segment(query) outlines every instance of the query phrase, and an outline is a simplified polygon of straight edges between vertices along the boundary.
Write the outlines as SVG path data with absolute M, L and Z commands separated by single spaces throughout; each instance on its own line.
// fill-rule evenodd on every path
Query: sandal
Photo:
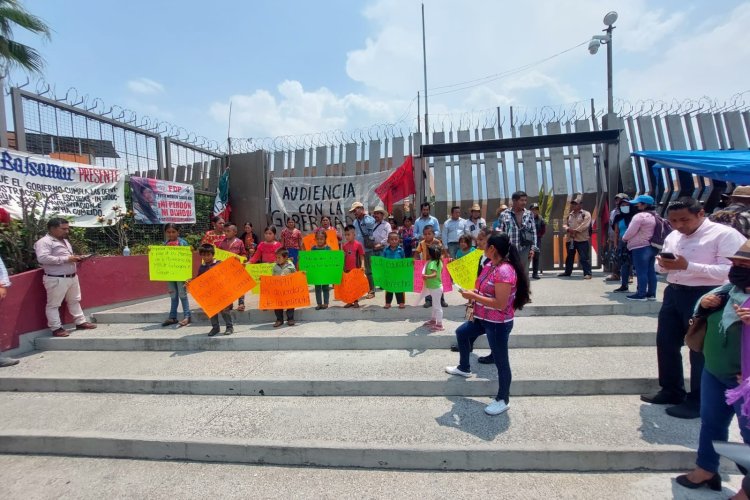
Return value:
M 405 304 L 401 303 L 403 304 L 399 304 L 398 307 L 399 309 L 403 309 L 405 308 Z
M 245 311 L 245 304 L 243 303 L 239 303 L 238 306 L 237 311 L 241 312 Z
M 192 321 L 191 317 L 186 317 L 178 323 L 178 327 L 183 327 L 188 325 L 192 323 Z
M 391 305 L 389 304 L 387 304 L 382 307 L 385 309 L 390 309 L 391 307 Z
M 368 292 L 368 294 L 364 297 L 367 299 L 373 299 L 375 296 L 374 292 Z
M 176 324 L 178 323 L 177 319 L 173 318 L 169 318 L 162 323 L 161 326 L 164 327 Z

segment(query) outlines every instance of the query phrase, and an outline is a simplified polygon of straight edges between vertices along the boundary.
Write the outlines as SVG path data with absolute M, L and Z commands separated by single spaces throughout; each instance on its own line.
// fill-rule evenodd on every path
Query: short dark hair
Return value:
M 704 208 L 698 200 L 688 196 L 684 196 L 673 202 L 668 205 L 668 211 L 677 210 L 687 209 L 691 214 L 697 215 Z
M 173 223 L 166 223 L 165 225 L 164 223 L 163 231 L 165 232 L 170 229 L 173 229 L 179 232 L 179 228 L 177 224 Z
M 517 191 L 512 194 L 511 199 L 514 201 L 516 201 L 523 197 L 528 197 L 527 193 L 523 191 Z
M 64 224 L 69 224 L 69 220 L 59 217 L 54 217 L 50 219 L 49 219 L 47 223 L 47 228 L 50 229 L 52 228 L 56 228 Z
M 402 222 L 406 222 L 404 221 L 409 220 L 411 222 L 413 222 L 413 218 L 410 216 L 406 216 L 403 220 Z
M 212 216 L 210 220 L 212 224 L 218 222 L 218 220 L 225 220 L 220 216 Z
M 392 231 L 388 234 L 388 238 L 390 238 L 390 236 L 394 235 L 398 237 L 399 237 L 398 233 L 396 231 Z
M 344 232 L 355 231 L 355 229 L 354 225 L 348 224 L 350 225 L 346 225 L 344 229 Z
M 423 228 L 423 233 L 428 230 L 433 231 L 434 233 L 434 228 L 430 223 Z
M 282 248 L 277 249 L 275 253 L 276 256 L 280 256 L 284 258 L 288 258 L 289 257 L 289 253 L 287 249 L 282 247 Z
M 210 244 L 206 243 L 205 244 L 201 244 L 199 248 L 198 249 L 198 253 L 201 254 L 209 254 L 213 255 L 215 253 L 214 246 Z
M 467 245 L 471 246 L 473 242 L 473 238 L 471 236 L 464 234 L 459 237 L 459 243 L 462 242 L 462 241 L 467 243 Z
M 420 205 L 420 209 L 427 207 L 427 208 L 431 208 L 431 206 L 429 202 L 425 202 Z
M 453 211 L 458 210 L 460 211 L 460 207 L 458 206 L 453 206 L 451 209 L 451 213 L 452 215 Z
M 274 234 L 276 234 L 277 231 L 275 226 L 273 225 L 269 225 L 265 228 L 264 232 L 270 231 Z

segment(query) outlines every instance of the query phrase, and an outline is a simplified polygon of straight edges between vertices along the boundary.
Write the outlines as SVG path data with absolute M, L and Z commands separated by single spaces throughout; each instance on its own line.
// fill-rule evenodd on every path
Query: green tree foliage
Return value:
M 13 40 L 13 32 L 15 28 L 21 28 L 48 39 L 52 35 L 49 27 L 43 20 L 27 11 L 18 0 L 0 0 L 0 68 L 4 77 L 8 70 L 14 67 L 18 67 L 30 72 L 40 73 L 45 62 L 38 51 L 33 48 Z

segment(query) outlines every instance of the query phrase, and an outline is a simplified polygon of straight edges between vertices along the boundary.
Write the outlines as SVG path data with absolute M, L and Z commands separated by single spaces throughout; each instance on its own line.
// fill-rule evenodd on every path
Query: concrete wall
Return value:
M 263 230 L 268 223 L 268 217 L 266 191 L 268 179 L 265 174 L 267 167 L 266 157 L 264 151 L 257 151 L 252 153 L 237 154 L 230 157 L 230 186 L 229 190 L 230 204 L 232 208 L 231 221 L 238 225 L 238 229 L 242 233 L 242 225 L 246 222 L 251 222 L 257 235 L 262 239 Z

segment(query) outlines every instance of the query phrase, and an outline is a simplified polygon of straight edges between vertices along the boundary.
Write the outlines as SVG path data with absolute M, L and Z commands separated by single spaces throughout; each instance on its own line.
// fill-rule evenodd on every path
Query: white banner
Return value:
M 168 223 L 187 224 L 196 222 L 194 189 L 192 185 L 148 178 L 130 177 L 131 197 L 135 221 L 144 224 L 159 224 Z
M 373 191 L 388 178 L 392 171 L 385 171 L 369 174 L 338 177 L 293 177 L 287 178 L 275 177 L 272 182 L 271 207 L 272 223 L 278 227 L 284 227 L 287 219 L 291 218 L 295 220 L 299 229 L 303 232 L 312 231 L 319 225 L 322 217 L 328 215 L 333 226 L 342 228 L 353 220 L 348 211 L 354 201 L 362 202 L 368 211 L 383 203 Z
M 4 207 L 15 219 L 22 218 L 21 200 L 33 201 L 35 196 L 39 196 L 38 211 L 47 203 L 46 217 L 57 216 L 72 218 L 71 225 L 83 227 L 95 227 L 103 225 L 97 218 L 102 217 L 106 220 L 115 218 L 113 207 L 118 206 L 125 210 L 124 191 L 124 175 L 119 169 L 110 169 L 38 156 L 33 156 L 17 151 L 0 149 L 0 206 Z

